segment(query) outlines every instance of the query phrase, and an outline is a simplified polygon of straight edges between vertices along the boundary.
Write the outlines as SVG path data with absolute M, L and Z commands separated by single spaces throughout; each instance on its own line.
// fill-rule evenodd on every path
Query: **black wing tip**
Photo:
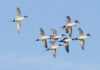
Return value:
M 84 48 L 81 49 L 84 50 Z
M 80 27 L 77 29 L 82 30 Z
M 40 29 L 43 29 L 41 26 Z
M 69 34 L 70 37 L 73 37 L 71 36 L 73 35 Z
M 56 55 L 52 55 L 54 56 L 55 59 L 56 57 Z
M 70 18 L 70 16 L 66 16 L 66 18 Z
M 68 54 L 69 52 L 69 46 L 66 47 L 65 45 L 66 51 Z
M 45 46 L 46 49 L 48 49 L 48 46 Z
M 20 10 L 19 6 L 18 8 L 17 6 L 17 10 Z
M 44 32 L 43 28 L 40 28 L 40 31 Z
M 66 52 L 69 53 L 69 48 L 68 49 L 67 47 Z

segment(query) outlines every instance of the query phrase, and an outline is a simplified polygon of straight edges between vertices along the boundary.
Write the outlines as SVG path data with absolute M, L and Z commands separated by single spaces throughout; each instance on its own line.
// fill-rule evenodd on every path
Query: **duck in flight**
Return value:
M 56 49 L 61 46 L 63 45 L 61 44 L 57 45 L 56 46 L 54 41 L 50 41 L 50 48 L 47 48 L 47 52 L 48 50 L 52 50 L 52 53 L 55 58 L 56 56 Z
M 56 43 L 56 41 L 59 40 L 57 39 L 66 35 L 63 34 L 61 35 L 57 35 L 57 31 L 53 28 L 51 28 L 51 30 L 53 33 L 53 35 L 50 35 L 50 39 L 54 39 Z
M 40 28 L 40 31 L 41 37 L 36 40 L 37 41 L 42 40 L 45 47 L 46 49 L 47 47 L 47 43 L 46 39 L 51 38 L 49 36 L 45 36 L 45 34 L 42 28 Z
M 69 46 L 68 42 L 72 40 L 73 39 L 64 38 L 64 39 L 59 41 L 59 42 L 63 42 L 65 46 L 66 52 L 69 53 Z
M 25 16 L 21 17 L 21 13 L 19 8 L 17 8 L 16 13 L 16 18 L 11 21 L 13 22 L 17 22 L 17 30 L 19 34 L 21 27 L 21 22 L 23 19 L 28 17 L 29 16 Z
M 73 39 L 74 40 L 80 40 L 81 46 L 82 46 L 82 50 L 84 50 L 85 41 L 83 40 L 89 36 L 92 36 L 88 33 L 85 37 L 83 34 L 83 32 L 81 28 L 78 29 L 79 33 L 79 36 L 78 37 Z
M 77 21 L 76 19 L 75 22 L 71 22 L 70 16 L 66 16 L 66 25 L 62 26 L 62 29 L 65 29 L 67 33 L 68 33 L 71 38 L 72 34 L 72 26 L 73 28 L 76 24 L 74 23 L 79 23 L 78 19 Z

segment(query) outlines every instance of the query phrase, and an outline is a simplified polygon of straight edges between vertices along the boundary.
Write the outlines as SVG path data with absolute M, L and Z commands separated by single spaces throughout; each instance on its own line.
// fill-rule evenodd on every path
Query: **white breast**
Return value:
M 84 39 L 88 36 L 79 36 L 78 39 Z
M 59 47 L 60 46 L 51 46 L 52 51 L 53 50 Z
M 71 23 L 67 24 L 68 27 L 73 26 L 75 26 L 75 23 Z
M 17 21 L 21 21 L 25 18 L 23 17 L 18 17 L 14 20 Z
M 71 39 L 66 39 L 63 41 L 67 42 L 71 41 Z
M 49 36 L 42 36 L 41 39 L 45 39 L 49 38 Z

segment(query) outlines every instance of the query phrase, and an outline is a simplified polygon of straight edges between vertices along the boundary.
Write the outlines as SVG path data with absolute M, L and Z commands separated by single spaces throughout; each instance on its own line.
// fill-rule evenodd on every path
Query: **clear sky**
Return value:
M 0 28 L 0 70 L 100 70 L 100 44 L 99 46 L 100 40 L 100 31 L 99 33 L 100 27 L 100 0 L 1 0 L 0 3 Z M 69 15 L 72 19 L 73 22 L 76 19 L 78 19 L 80 23 L 81 24 L 77 24 L 77 26 L 73 28 L 73 38 L 77 36 L 78 36 L 78 27 L 80 27 L 83 29 L 84 33 L 84 35 L 88 33 L 90 33 L 92 36 L 85 39 L 85 49 L 86 50 L 82 51 L 81 46 L 79 41 L 73 41 L 69 43 L 70 47 L 70 54 L 66 53 L 65 48 L 66 47 L 59 47 L 57 50 L 57 56 L 55 59 L 52 55 L 52 53 L 51 51 L 45 52 L 45 49 L 42 42 L 41 41 L 37 42 L 35 41 L 39 36 L 40 38 L 40 28 L 41 26 L 44 30 L 46 35 L 50 35 L 52 33 L 50 29 L 51 28 L 56 28 L 59 35 L 66 32 L 59 28 L 60 27 L 64 25 L 66 21 L 65 17 Z M 23 16 L 26 15 L 30 17 L 28 18 L 23 20 L 22 22 L 21 33 L 17 33 L 17 25 L 18 24 L 9 22 L 10 21 L 14 18 L 16 17 L 16 8 L 19 7 L 21 11 L 21 15 Z M 67 33 L 66 35 L 68 37 L 69 37 Z M 48 44 L 49 42 L 51 40 L 48 40 Z M 62 38 L 58 39 L 61 40 L 61 39 Z

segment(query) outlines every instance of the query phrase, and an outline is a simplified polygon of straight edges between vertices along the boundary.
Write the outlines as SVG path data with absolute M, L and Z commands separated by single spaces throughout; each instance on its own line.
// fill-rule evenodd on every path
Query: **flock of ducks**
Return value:
M 84 44 L 84 39 L 89 36 L 92 36 L 88 33 L 87 35 L 83 35 L 83 32 L 81 28 L 78 28 L 79 34 L 79 36 L 75 38 L 67 38 L 65 34 L 59 35 L 57 35 L 57 31 L 53 28 L 51 28 L 51 31 L 54 33 L 52 35 L 46 36 L 43 29 L 41 27 L 40 30 L 40 38 L 39 38 L 35 41 L 42 41 L 46 50 L 46 51 L 51 50 L 52 50 L 54 58 L 55 56 L 56 58 L 56 49 L 61 46 L 65 46 L 66 52 L 69 53 L 69 46 L 68 42 L 74 40 L 80 40 L 81 46 L 82 46 L 82 50 L 84 50 L 84 46 L 85 42 Z M 66 16 L 66 25 L 65 25 L 61 27 L 64 31 L 65 29 L 65 32 L 69 34 L 70 37 L 72 37 L 72 28 L 77 25 L 75 24 L 80 22 L 77 20 L 74 21 L 76 22 L 71 22 L 70 16 Z M 21 17 L 21 13 L 19 8 L 17 8 L 16 14 L 17 12 L 16 16 L 17 17 L 10 22 L 17 22 L 17 26 L 18 34 L 20 32 L 21 28 L 21 22 L 23 19 L 28 17 L 29 16 L 25 16 Z M 53 41 L 52 41 L 48 42 L 51 44 L 50 45 L 48 48 L 47 39 L 51 39 L 49 40 L 53 39 Z M 55 45 L 56 42 L 61 42 L 65 44 L 61 44 Z M 64 37 L 62 40 L 58 41 L 58 40 L 60 37 Z

